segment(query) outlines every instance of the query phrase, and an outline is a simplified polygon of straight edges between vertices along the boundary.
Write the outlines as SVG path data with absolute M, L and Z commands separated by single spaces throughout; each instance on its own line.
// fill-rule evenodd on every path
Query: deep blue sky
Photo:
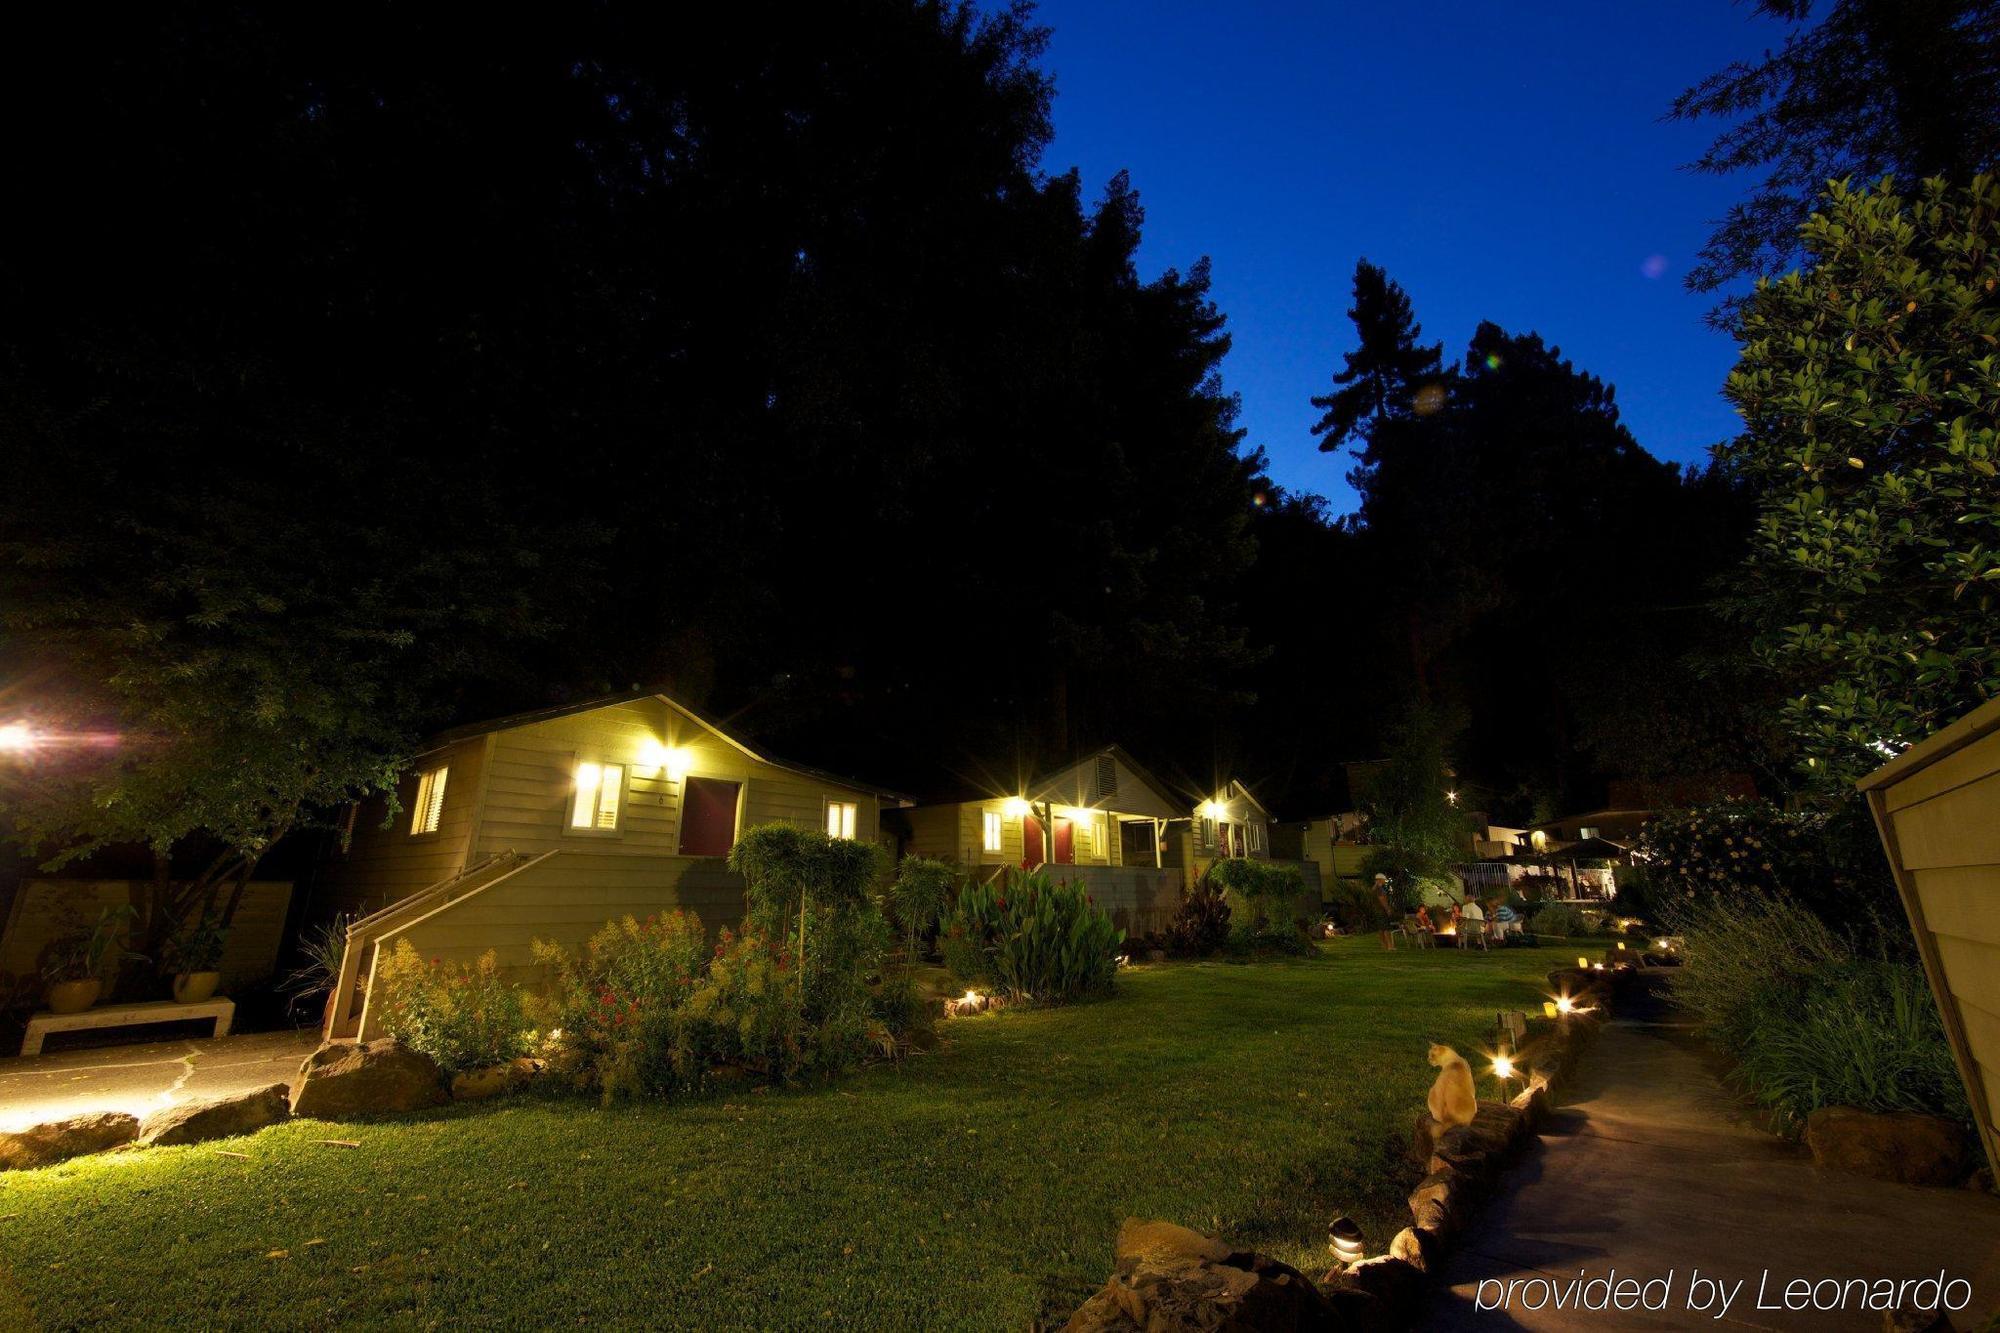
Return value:
M 1055 141 L 1043 163 L 1053 173 L 1077 166 L 1092 197 L 1119 168 L 1129 169 L 1146 211 L 1143 273 L 1213 258 L 1214 293 L 1235 337 L 1224 380 L 1241 398 L 1248 443 L 1267 448 L 1276 480 L 1352 508 L 1346 456 L 1317 453 L 1309 396 L 1323 392 L 1353 334 L 1346 316 L 1356 258 L 1370 257 L 1408 290 L 1427 337 L 1456 359 L 1482 317 L 1513 331 L 1537 330 L 1576 364 L 1615 385 L 1624 419 L 1643 446 L 1671 461 L 1697 460 L 1737 422 L 1717 392 L 1734 358 L 1734 344 L 1702 323 L 1711 300 L 1686 292 L 1681 280 L 1714 219 L 1749 186 L 1678 170 L 1713 136 L 1713 124 L 1667 125 L 1658 119 L 1675 94 L 1707 73 L 1780 44 L 1784 28 L 1726 0 L 1593 0 L 1589 3 L 1193 3 L 1189 0 L 1042 0 L 1039 19 L 1054 31 L 1045 65 L 1056 75 Z

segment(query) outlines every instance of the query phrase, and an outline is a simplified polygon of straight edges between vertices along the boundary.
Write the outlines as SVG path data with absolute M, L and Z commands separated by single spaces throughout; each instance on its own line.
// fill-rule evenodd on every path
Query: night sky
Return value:
M 1323 391 L 1352 335 L 1345 313 L 1355 259 L 1368 256 L 1408 290 L 1427 336 L 1457 359 L 1480 318 L 1541 334 L 1578 365 L 1614 384 L 1625 421 L 1642 444 L 1666 460 L 1695 461 L 1737 421 L 1717 392 L 1734 358 L 1734 344 L 1702 323 L 1711 298 L 1687 292 L 1681 281 L 1712 220 L 1749 185 L 1680 171 L 1718 127 L 1661 123 L 1672 96 L 1707 73 L 1780 43 L 1781 27 L 1728 0 L 1618 0 L 1614 3 L 1217 4 L 1178 0 L 1044 0 L 1039 18 L 1054 31 L 1046 63 L 1058 80 L 1049 171 L 1080 167 L 1090 196 L 1120 167 L 1129 169 L 1148 215 L 1141 261 L 1147 274 L 1212 256 L 1215 294 L 1235 337 L 1224 378 L 1241 397 L 1248 444 L 1266 447 L 1280 483 L 1329 496 L 1338 511 L 1353 507 L 1346 456 L 1317 453 L 1309 396 Z

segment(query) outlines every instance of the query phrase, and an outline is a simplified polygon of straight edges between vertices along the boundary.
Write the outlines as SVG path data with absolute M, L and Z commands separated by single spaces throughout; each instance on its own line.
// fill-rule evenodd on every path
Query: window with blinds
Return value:
M 1107 754 L 1096 757 L 1090 798 L 1093 802 L 1107 798 L 1117 790 L 1116 762 L 1113 756 Z
M 421 773 L 414 805 L 410 832 L 412 836 L 436 833 L 439 827 L 448 774 L 448 766 Z
M 575 772 L 575 785 L 570 822 L 570 828 L 581 830 L 614 831 L 618 828 L 625 768 L 621 765 L 578 762 Z
M 1001 850 L 1002 842 L 1002 817 L 1000 813 L 988 811 L 982 813 L 982 849 L 987 852 L 997 852 Z
M 857 803 L 849 802 L 828 801 L 826 805 L 826 832 L 830 838 L 851 840 L 856 836 Z

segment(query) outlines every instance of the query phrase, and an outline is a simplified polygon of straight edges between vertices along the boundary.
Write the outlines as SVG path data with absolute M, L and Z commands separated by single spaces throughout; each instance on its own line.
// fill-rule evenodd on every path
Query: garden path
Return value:
M 101 1111 L 119 1111 L 142 1115 L 168 1101 L 195 1100 L 294 1080 L 302 1060 L 318 1043 L 317 1030 L 156 1041 L 140 1044 L 95 1047 L 0 1060 L 0 1130 L 13 1130 L 42 1122 Z
M 1517 1328 L 1542 1330 L 1712 1327 L 1882 1329 L 1884 1314 L 1854 1308 L 1831 1313 L 1783 1310 L 1784 1286 L 1796 1278 L 1965 1278 L 1971 1285 L 1971 1306 L 1951 1319 L 1958 1330 L 1978 1328 L 2000 1308 L 2000 1199 L 1968 1190 L 1900 1186 L 1815 1168 L 1806 1149 L 1771 1136 L 1722 1082 L 1714 1058 L 1663 999 L 1662 977 L 1650 973 L 1584 1058 L 1551 1129 L 1510 1171 L 1503 1186 L 1460 1239 L 1416 1326 L 1424 1329 Z M 1610 1275 L 1655 1283 L 1649 1295 L 1666 1297 L 1662 1310 L 1558 1310 L 1534 1280 L 1550 1279 L 1558 1292 L 1581 1272 L 1586 1280 Z M 1725 1315 L 1709 1281 L 1736 1291 Z M 1524 1280 L 1504 1309 L 1496 1308 L 1512 1279 Z

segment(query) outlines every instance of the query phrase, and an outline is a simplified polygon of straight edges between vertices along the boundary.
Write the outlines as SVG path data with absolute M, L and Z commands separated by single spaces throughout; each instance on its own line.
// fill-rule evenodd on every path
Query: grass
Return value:
M 302 1120 L 226 1144 L 129 1152 L 0 1177 L 0 1326 L 259 1327 L 612 1325 L 815 1328 L 831 1320 L 879 1328 L 1006 1329 L 1065 1314 L 1107 1276 L 1115 1227 L 1127 1214 L 1171 1218 L 1319 1272 L 1328 1218 L 1347 1210 L 1379 1245 L 1408 1220 L 1401 1200 L 1416 1174 L 1403 1152 L 1428 1081 L 1427 1040 L 1475 1047 L 1501 1009 L 1532 1009 L 1567 947 L 1471 953 L 1402 950 L 1385 956 L 1372 938 L 1338 941 L 1308 960 L 1151 966 L 1123 973 L 1114 999 L 1061 1010 L 1013 1011 L 948 1022 L 940 1052 L 812 1090 L 737 1094 L 729 1100 L 606 1108 L 550 1095 L 455 1107 L 414 1119 L 338 1126 Z

